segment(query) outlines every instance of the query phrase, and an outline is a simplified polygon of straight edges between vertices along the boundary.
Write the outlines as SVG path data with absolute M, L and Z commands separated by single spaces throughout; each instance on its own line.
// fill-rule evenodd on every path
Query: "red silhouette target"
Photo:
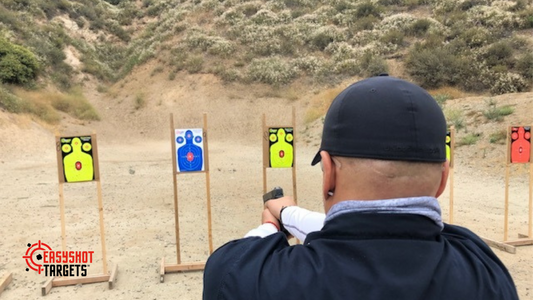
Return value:
M 520 127 L 511 127 L 511 147 L 510 151 L 511 163 L 530 163 L 531 147 L 531 126 L 522 126 Z
M 26 268 L 26 272 L 30 269 L 37 271 L 40 275 L 42 270 L 43 270 L 42 265 L 35 261 L 36 260 L 38 261 L 43 259 L 43 251 L 50 251 L 52 250 L 47 244 L 43 243 L 39 240 L 38 243 L 33 244 L 29 243 L 27 244 L 28 248 L 25 255 L 23 257 L 26 261 L 28 268 Z

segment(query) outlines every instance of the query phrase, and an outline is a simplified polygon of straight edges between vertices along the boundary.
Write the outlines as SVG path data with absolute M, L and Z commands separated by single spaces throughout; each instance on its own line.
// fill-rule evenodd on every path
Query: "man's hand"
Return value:
M 265 206 L 270 213 L 277 219 L 275 220 L 280 220 L 280 210 L 285 206 L 295 206 L 296 204 L 293 198 L 289 196 L 285 196 L 280 198 L 270 200 L 265 203 Z
M 265 208 L 263 211 L 262 216 L 262 224 L 269 223 L 271 223 L 275 225 L 278 229 L 279 231 L 280 227 L 280 224 L 278 220 L 269 210 Z

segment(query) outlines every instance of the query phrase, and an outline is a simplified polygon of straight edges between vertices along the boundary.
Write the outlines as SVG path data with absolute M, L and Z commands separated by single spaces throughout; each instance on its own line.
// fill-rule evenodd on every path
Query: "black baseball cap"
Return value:
M 325 117 L 321 144 L 320 149 L 312 161 L 312 166 L 321 161 L 320 151 L 324 150 L 333 156 L 409 161 L 432 162 L 444 162 L 446 158 L 445 146 L 446 130 L 446 121 L 441 109 L 432 96 L 419 86 L 401 79 L 384 75 L 370 78 L 352 84 L 338 95 L 333 101 Z

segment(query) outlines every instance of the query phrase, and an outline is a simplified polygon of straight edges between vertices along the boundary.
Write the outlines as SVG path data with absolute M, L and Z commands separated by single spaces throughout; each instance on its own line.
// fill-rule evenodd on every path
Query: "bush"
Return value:
M 276 85 L 290 83 L 296 74 L 295 70 L 288 64 L 277 57 L 271 57 L 269 58 L 257 59 L 253 59 L 250 64 L 247 71 L 248 78 L 253 81 Z
M 471 48 L 477 48 L 486 45 L 492 41 L 491 32 L 485 28 L 479 27 L 475 27 L 465 30 L 461 27 L 462 33 L 458 37 L 465 41 L 467 46 Z
M 18 113 L 22 112 L 22 106 L 21 99 L 11 93 L 1 85 L 0 86 L 0 107 L 1 107 L 12 113 Z
M 491 99 L 490 98 L 487 102 L 487 106 L 488 106 L 487 110 L 483 111 L 483 115 L 489 120 L 496 121 L 502 121 L 504 116 L 510 115 L 510 114 L 514 113 L 514 109 L 511 105 L 506 105 L 498 107 L 496 103 L 496 102 Z
M 459 140 L 456 144 L 456 146 L 460 146 L 471 145 L 475 144 L 481 138 L 482 134 L 483 133 L 471 133 L 469 134 L 468 134 Z
M 519 15 L 520 19 L 524 20 L 523 21 L 523 27 L 526 28 L 533 28 L 533 8 L 531 8 L 520 12 Z
M 505 144 L 505 141 L 507 137 L 507 131 L 505 130 L 501 130 L 490 134 L 489 137 L 489 142 L 492 144 L 496 143 L 499 144 Z
M 521 75 L 509 72 L 500 72 L 498 73 L 489 74 L 491 78 L 490 88 L 490 92 L 495 95 L 510 93 L 523 92 L 527 89 L 528 85 L 527 83 Z
M 232 42 L 225 40 L 221 39 L 217 39 L 209 48 L 208 50 L 209 54 L 216 55 L 226 58 L 231 56 L 235 51 L 235 47 Z
M 533 79 L 533 54 L 529 52 L 530 53 L 525 53 L 517 59 L 516 66 L 517 69 L 523 77 L 530 80 Z
M 134 104 L 134 109 L 137 110 L 138 110 L 146 106 L 146 104 L 145 95 L 142 93 L 137 93 L 135 97 Z
M 447 48 L 425 49 L 421 47 L 414 47 L 409 51 L 406 63 L 406 68 L 409 74 L 421 85 L 426 88 L 436 88 L 446 84 L 452 85 L 455 83 L 458 65 L 459 61 L 454 54 L 450 52 Z
M 418 19 L 418 20 L 411 24 L 408 29 L 408 34 L 415 36 L 422 36 L 426 34 L 426 33 L 429 29 L 431 25 L 431 21 L 427 19 Z
M 389 31 L 380 38 L 381 42 L 385 43 L 386 44 L 391 44 L 401 46 L 403 43 L 404 39 L 404 35 L 401 31 L 393 29 Z
M 225 82 L 232 82 L 237 81 L 241 79 L 241 76 L 237 70 L 231 68 L 227 68 L 224 64 L 219 64 L 214 67 L 213 73 L 218 76 Z
M 185 68 L 190 74 L 199 73 L 203 68 L 204 61 L 202 56 L 191 56 L 185 63 Z
M 360 4 L 359 4 L 357 8 L 356 9 L 356 17 L 361 18 L 369 16 L 379 17 L 382 11 L 382 8 L 378 5 L 371 2 L 364 2 Z
M 438 94 L 433 96 L 434 98 L 441 108 L 443 108 L 445 104 L 446 101 L 452 98 L 450 95 L 446 94 Z
M 512 61 L 513 50 L 511 46 L 508 42 L 500 41 L 502 42 L 495 43 L 489 46 L 485 55 L 485 60 L 489 66 L 495 66 L 500 64 L 509 65 Z
M 462 110 L 458 109 L 451 109 L 446 108 L 445 110 L 444 108 L 444 114 L 448 124 L 451 125 L 456 126 L 454 127 L 458 130 L 464 128 L 465 124 L 464 123 L 464 115 Z
M 13 44 L 4 39 L 0 39 L 0 80 L 1 82 L 17 84 L 25 84 L 30 82 L 36 78 L 39 68 L 39 64 L 34 54 L 27 49 L 21 46 Z
M 311 45 L 312 45 L 319 50 L 322 51 L 331 43 L 335 40 L 334 36 L 333 36 L 326 31 L 321 31 L 314 34 L 311 38 Z
M 51 105 L 56 109 L 64 112 L 78 119 L 83 120 L 101 120 L 98 114 L 92 105 L 88 102 L 79 89 L 73 89 L 67 94 L 52 94 L 47 97 L 52 98 Z
M 381 57 L 373 55 L 371 52 L 366 52 L 360 59 L 359 65 L 362 75 L 366 77 L 376 76 L 383 73 L 388 73 L 388 66 L 385 60 Z

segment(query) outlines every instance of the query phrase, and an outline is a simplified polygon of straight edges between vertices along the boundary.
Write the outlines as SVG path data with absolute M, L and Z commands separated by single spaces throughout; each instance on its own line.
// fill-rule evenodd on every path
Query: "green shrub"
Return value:
M 321 30 L 312 36 L 310 41 L 313 46 L 319 50 L 322 51 L 331 43 L 335 40 L 335 36 L 330 32 L 332 31 Z
M 418 36 L 422 36 L 426 34 L 426 33 L 429 29 L 431 25 L 431 21 L 427 19 L 419 19 L 412 23 L 409 27 L 407 32 L 409 35 Z
M 0 107 L 1 107 L 12 113 L 18 113 L 22 112 L 22 106 L 21 99 L 11 93 L 1 85 L 0 86 Z
M 235 51 L 235 47 L 232 42 L 226 40 L 220 39 L 218 39 L 209 47 L 208 52 L 209 54 L 216 55 L 226 58 L 231 56 L 234 52 Z
M 241 79 L 241 77 L 240 73 L 236 70 L 232 68 L 228 68 L 224 65 L 223 64 L 219 64 L 214 67 L 213 73 L 218 76 L 225 82 L 232 82 L 237 81 Z
M 492 41 L 491 32 L 485 28 L 481 27 L 472 27 L 466 30 L 462 27 L 460 27 L 461 33 L 458 38 L 460 38 L 465 41 L 466 45 L 471 48 L 477 48 L 488 44 Z
M 454 84 L 456 79 L 455 77 L 457 73 L 458 61 L 457 57 L 446 48 L 427 49 L 420 47 L 413 47 L 408 54 L 406 62 L 406 68 L 409 74 L 422 86 L 428 88 L 436 88 L 446 84 Z
M 401 5 L 403 2 L 403 0 L 378 0 L 378 4 L 385 6 L 394 5 Z
M 492 73 L 489 73 L 487 77 L 490 79 L 490 93 L 496 95 L 510 93 L 523 92 L 527 90 L 528 84 L 524 78 L 520 75 L 515 73 L 509 72 L 496 72 Z
M 365 16 L 367 17 L 358 18 L 356 22 L 355 22 L 353 26 L 355 30 L 359 31 L 360 30 L 372 30 L 377 22 L 379 22 L 379 18 L 378 18 L 374 16 Z
M 355 59 L 345 59 L 347 60 L 343 60 L 336 62 L 334 69 L 335 74 L 345 74 L 349 76 L 354 76 L 360 74 L 361 71 L 357 60 Z
M 513 50 L 511 45 L 508 42 L 502 41 L 493 44 L 489 46 L 485 55 L 485 60 L 489 66 L 495 66 L 500 64 L 509 65 L 512 61 Z
M 388 66 L 386 62 L 382 57 L 375 55 L 370 52 L 366 52 L 359 60 L 359 67 L 363 76 L 367 77 L 376 76 L 383 73 L 388 73 Z
M 472 145 L 476 143 L 481 138 L 482 134 L 483 133 L 470 133 L 460 139 L 456 144 L 459 148 L 459 146 Z
M 438 94 L 433 96 L 434 98 L 441 108 L 443 108 L 445 104 L 446 101 L 452 98 L 450 95 L 446 94 Z
M 523 20 L 523 27 L 527 29 L 528 28 L 533 28 L 533 8 L 528 8 L 530 9 L 524 10 L 518 13 L 519 17 L 519 18 Z
M 253 59 L 249 65 L 247 71 L 248 78 L 253 81 L 276 85 L 283 84 L 287 84 L 292 81 L 296 74 L 294 69 L 288 64 L 279 58 L 277 57 L 269 57 L 271 58 Z
M 359 18 L 370 16 L 373 16 L 378 17 L 381 15 L 382 9 L 378 4 L 375 4 L 371 2 L 367 1 L 362 3 L 357 6 L 356 11 L 356 16 Z
M 191 56 L 185 63 L 185 68 L 190 74 L 199 73 L 203 68 L 204 61 L 202 56 Z
M 394 29 L 389 31 L 380 38 L 380 41 L 386 44 L 392 44 L 400 46 L 403 44 L 404 40 L 404 35 L 401 31 Z
M 134 100 L 134 109 L 137 110 L 138 110 L 146 106 L 146 104 L 145 95 L 142 93 L 137 93 Z
M 146 14 L 153 17 L 158 15 L 163 11 L 164 7 L 163 5 L 152 5 L 147 9 Z
M 457 130 L 461 129 L 465 127 L 464 120 L 464 115 L 463 111 L 459 109 L 445 108 L 444 111 L 443 111 L 448 124 L 451 125 L 455 126 Z
M 151 73 L 150 76 L 153 76 L 159 73 L 161 73 L 165 70 L 164 69 L 162 66 L 158 66 L 154 68 Z
M 517 69 L 523 77 L 530 80 L 533 79 L 533 53 L 529 52 L 530 53 L 525 53 L 521 55 L 518 59 L 516 63 L 516 67 Z
M 490 134 L 489 137 L 489 142 L 492 144 L 496 143 L 499 144 L 505 144 L 505 141 L 507 137 L 507 131 L 505 130 L 501 130 Z
M 488 120 L 497 121 L 502 121 L 504 116 L 510 115 L 510 114 L 514 113 L 514 107 L 513 107 L 509 105 L 499 106 L 498 107 L 496 102 L 491 99 L 490 99 L 486 102 L 488 107 L 484 112 L 483 110 L 483 114 Z
M 0 81 L 5 83 L 22 84 L 26 84 L 35 79 L 39 69 L 39 64 L 34 54 L 30 51 L 22 46 L 13 44 L 4 39 L 0 39 Z
M 169 80 L 171 81 L 175 79 L 177 72 L 177 70 L 173 70 L 169 73 L 168 77 L 168 81 Z
M 129 42 L 131 38 L 128 32 L 121 26 L 117 23 L 110 23 L 108 26 L 109 31 L 120 39 L 125 42 Z

